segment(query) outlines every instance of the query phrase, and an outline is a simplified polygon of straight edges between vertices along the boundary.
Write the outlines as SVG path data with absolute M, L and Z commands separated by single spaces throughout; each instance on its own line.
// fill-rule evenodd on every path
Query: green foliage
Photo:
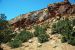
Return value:
M 10 42 L 10 46 L 13 48 L 16 48 L 21 46 L 22 41 L 18 39 L 14 39 L 14 40 Z
M 49 39 L 49 35 L 45 34 L 41 34 L 38 36 L 38 40 L 41 44 L 42 43 L 49 41 L 48 37 Z
M 68 19 L 64 19 L 66 20 L 60 20 L 56 23 L 53 24 L 53 33 L 58 33 L 62 35 L 62 37 L 61 41 L 64 42 L 68 42 L 70 44 L 75 45 L 75 29 L 73 29 L 74 25 L 74 21 L 72 19 L 72 21 Z
M 11 33 L 13 33 L 12 29 L 9 28 L 9 24 L 7 20 L 6 21 L 6 17 L 5 14 L 0 14 L 0 42 L 2 43 L 6 43 L 11 40 L 12 37 L 13 39 L 14 34 Z
M 34 36 L 33 35 L 33 34 L 25 30 L 23 31 L 18 35 L 14 38 L 21 40 L 22 42 L 26 42 L 27 41 Z
M 2 20 L 6 20 L 7 16 L 6 18 L 5 14 L 0 14 L 0 19 Z
M 10 42 L 10 46 L 14 48 L 20 47 L 22 43 L 22 42 L 26 42 L 27 41 L 34 36 L 33 35 L 33 34 L 25 30 L 23 31 L 19 34 L 15 36 L 14 40 Z
M 49 36 L 50 35 L 46 34 L 46 28 L 41 26 L 36 26 L 35 29 L 34 35 L 37 37 L 39 42 L 42 43 L 49 41 L 49 39 L 48 41 Z
M 11 36 L 15 35 L 11 33 L 14 32 L 10 29 L 9 28 L 9 24 L 7 20 L 6 21 L 6 17 L 5 14 L 0 14 L 0 46 L 2 42 L 3 43 L 6 43 L 10 41 L 12 41 L 10 40 L 14 37 Z M 1 45 L 0 48 L 1 50 Z
M 5 20 L 1 20 L 0 18 L 0 23 L 8 22 Z
M 7 28 L 8 22 L 9 21 L 4 20 L 0 20 L 0 30 L 3 30 Z
M 44 28 L 40 26 L 36 26 L 35 29 L 34 36 L 37 36 L 41 34 L 45 34 L 46 33 Z
M 67 42 L 67 39 L 64 37 L 62 37 L 61 41 L 62 43 Z
M 75 37 L 74 37 L 70 39 L 68 43 L 75 46 Z
M 14 34 L 12 34 L 12 30 L 7 30 L 9 29 L 5 30 L 1 32 L 0 33 L 0 42 L 5 43 L 11 40 L 11 39 Z
M 6 18 L 5 14 L 0 14 L 0 30 L 1 30 L 5 29 L 8 22 L 6 19 Z
M 63 20 L 58 21 L 60 22 L 54 23 L 53 27 L 53 31 L 59 33 L 70 33 L 68 32 L 72 30 L 72 25 L 71 27 L 72 22 L 70 20 L 66 19 L 64 20 Z
M 72 20 L 73 24 L 74 26 L 75 24 L 75 19 Z

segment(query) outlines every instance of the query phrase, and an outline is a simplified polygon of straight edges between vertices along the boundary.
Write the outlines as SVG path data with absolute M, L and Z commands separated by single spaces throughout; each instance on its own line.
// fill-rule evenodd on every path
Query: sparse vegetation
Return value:
M 22 42 L 26 42 L 27 41 L 34 36 L 33 35 L 33 34 L 25 30 L 23 31 L 14 38 L 21 40 Z
M 16 35 L 16 36 L 13 41 L 10 42 L 10 46 L 14 48 L 20 47 L 22 43 L 27 41 L 34 36 L 33 35 L 33 34 L 25 30 L 20 33 L 21 34 Z
M 16 35 L 13 41 L 10 42 L 10 46 L 14 48 L 21 46 L 21 43 L 26 42 L 31 38 L 33 37 L 33 33 L 28 32 L 30 31 L 23 30 L 23 31 L 19 33 L 21 34 Z M 46 33 L 45 31 L 47 31 L 41 26 L 37 26 L 35 27 L 35 31 L 34 35 L 37 37 L 39 42 L 42 43 L 47 42 L 49 37 Z
M 0 49 L 3 50 L 1 46 L 2 43 L 6 43 L 10 41 L 11 41 L 11 39 L 16 35 L 11 33 L 13 33 L 13 31 L 14 30 L 10 29 L 8 21 L 7 22 L 5 14 L 0 14 Z
M 42 27 L 46 30 L 48 29 L 46 28 L 51 28 L 48 26 L 50 26 L 49 22 L 45 22 L 47 23 L 44 23 Z
M 45 34 L 41 34 L 38 36 L 38 40 L 41 44 L 42 43 L 49 41 L 48 37 L 49 39 L 49 35 Z
M 10 42 L 10 46 L 13 48 L 16 48 L 21 46 L 22 42 L 22 41 L 18 39 L 14 39 L 14 40 Z
M 12 30 L 4 30 L 4 31 L 0 33 L 0 41 L 4 43 L 6 43 L 11 40 L 11 37 L 12 39 L 14 34 L 12 34 Z
M 71 26 L 72 22 L 68 19 L 64 19 L 66 20 L 60 20 L 56 23 L 53 24 L 53 31 L 61 34 L 63 33 L 67 33 L 71 31 L 72 31 L 72 24 Z
M 62 35 L 62 37 L 61 41 L 64 42 L 68 42 L 70 44 L 75 45 L 75 35 L 74 37 L 75 33 L 75 32 L 74 28 L 73 30 L 74 24 L 71 20 L 67 19 L 63 20 L 59 20 L 57 23 L 54 23 L 53 28 L 53 33 L 58 33 Z
M 37 26 L 39 25 L 35 26 L 35 29 L 34 36 L 36 36 L 36 37 L 41 34 L 45 34 L 46 33 L 44 28 L 41 26 Z
M 74 37 L 70 39 L 68 43 L 75 46 L 75 37 Z
M 61 42 L 63 43 L 67 42 L 67 39 L 64 37 L 62 37 Z
M 49 38 L 48 34 L 46 34 L 46 30 L 45 27 L 40 26 L 36 26 L 35 29 L 34 35 L 37 37 L 39 42 L 42 43 L 49 41 L 48 37 Z
M 72 20 L 73 24 L 74 26 L 75 24 L 75 19 Z

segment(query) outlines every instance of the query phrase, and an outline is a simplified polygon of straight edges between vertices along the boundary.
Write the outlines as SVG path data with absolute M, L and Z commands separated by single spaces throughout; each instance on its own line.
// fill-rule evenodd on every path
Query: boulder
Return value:
M 30 39 L 30 40 L 27 41 L 30 43 L 34 42 Z
M 40 43 L 36 44 L 39 46 L 36 47 L 41 47 L 43 45 Z

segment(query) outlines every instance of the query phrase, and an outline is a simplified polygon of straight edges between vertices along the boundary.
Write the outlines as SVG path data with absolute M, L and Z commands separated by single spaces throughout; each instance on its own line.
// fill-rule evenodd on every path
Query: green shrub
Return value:
M 46 28 L 48 27 L 44 27 L 37 25 L 36 27 L 35 25 L 35 29 L 34 36 L 36 36 L 37 37 L 39 42 L 42 43 L 49 41 L 49 39 L 48 41 L 49 36 L 50 35 L 46 34 Z
M 12 48 L 16 48 L 21 46 L 22 43 L 27 41 L 34 36 L 33 35 L 33 34 L 28 31 L 25 30 L 23 31 L 19 34 L 15 36 L 14 40 L 10 42 L 9 43 Z
M 73 19 L 72 22 L 75 27 L 75 19 Z
M 10 42 L 10 46 L 13 48 L 16 48 L 21 46 L 22 41 L 18 39 L 14 39 L 14 40 Z
M 0 32 L 0 43 L 3 42 L 4 38 L 4 36 L 2 32 Z
M 63 36 L 61 40 L 63 42 L 67 42 L 72 45 L 75 45 L 75 29 L 73 29 L 73 27 L 75 24 L 74 22 L 75 20 L 72 20 L 72 21 L 68 19 L 64 19 L 66 20 L 60 20 L 56 23 L 53 24 L 53 33 L 57 33 L 56 32 L 62 35 Z
M 62 43 L 67 42 L 67 39 L 64 37 L 62 37 L 61 41 Z
M 41 34 L 38 36 L 38 40 L 41 44 L 42 43 L 49 41 L 48 37 L 49 39 L 49 35 L 45 34 Z
M 23 31 L 19 34 L 15 36 L 14 40 L 10 42 L 10 46 L 13 48 L 16 48 L 21 46 L 22 42 L 26 42 L 27 41 L 34 36 L 33 35 L 33 34 L 28 31 L 25 30 Z
M 72 22 L 68 19 L 64 19 L 66 20 L 61 20 L 56 23 L 53 24 L 53 32 L 62 33 L 69 33 L 72 29 L 72 25 L 71 27 Z
M 46 33 L 44 28 L 40 26 L 36 26 L 35 29 L 34 36 L 37 36 L 41 34 L 45 34 Z
M 0 40 L 2 43 L 6 43 L 12 39 L 13 37 L 13 35 L 16 36 L 13 34 L 11 33 L 13 33 L 12 30 L 6 29 L 8 30 L 5 30 L 1 32 L 0 33 Z
M 33 37 L 33 34 L 29 32 L 24 30 L 24 32 L 23 30 L 20 34 L 15 37 L 15 39 L 18 39 L 24 42 L 28 41 L 29 39 Z
M 71 37 L 68 42 L 69 44 L 74 45 L 75 45 L 75 37 Z

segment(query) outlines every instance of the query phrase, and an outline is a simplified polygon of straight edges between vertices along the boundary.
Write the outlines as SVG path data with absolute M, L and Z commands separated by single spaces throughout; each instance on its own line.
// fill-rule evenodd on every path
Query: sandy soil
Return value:
M 75 46 L 72 46 L 66 43 L 64 43 L 64 44 L 60 42 L 60 38 L 56 43 L 56 40 L 50 40 L 49 42 L 43 43 L 41 44 L 43 45 L 38 47 L 38 39 L 35 37 L 30 40 L 34 41 L 31 43 L 27 42 L 23 43 L 21 47 L 17 48 L 12 48 L 5 44 L 2 44 L 2 46 L 4 49 L 5 50 L 75 50 Z

